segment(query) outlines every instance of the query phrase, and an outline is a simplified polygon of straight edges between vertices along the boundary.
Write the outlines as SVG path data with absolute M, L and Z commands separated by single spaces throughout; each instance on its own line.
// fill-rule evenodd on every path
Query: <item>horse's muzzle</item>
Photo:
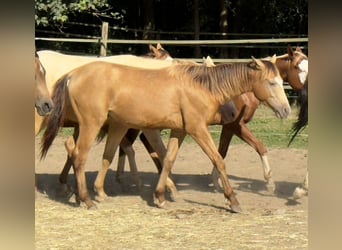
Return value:
M 274 109 L 274 111 L 277 117 L 281 119 L 286 119 L 291 113 L 291 107 L 287 105 L 285 107 L 277 109 Z
M 41 103 L 35 105 L 36 108 L 39 115 L 41 116 L 45 116 L 49 115 L 52 111 L 54 107 L 53 103 L 48 101 Z

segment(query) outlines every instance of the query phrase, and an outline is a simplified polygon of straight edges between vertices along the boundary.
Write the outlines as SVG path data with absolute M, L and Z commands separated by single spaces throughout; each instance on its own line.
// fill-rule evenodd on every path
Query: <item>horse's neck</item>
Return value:
M 283 80 L 283 81 L 287 81 L 288 79 L 288 72 L 290 69 L 290 60 L 288 60 L 285 58 L 277 58 L 276 63 L 276 65 Z
M 236 71 L 241 73 L 230 79 L 231 83 L 232 84 L 224 84 L 224 85 L 226 89 L 223 99 L 224 99 L 222 103 L 220 104 L 225 103 L 242 94 L 248 92 L 252 91 L 253 87 L 253 82 L 254 84 L 255 79 L 252 80 L 253 77 L 250 77 L 251 71 L 250 73 L 250 69 L 246 66 L 241 64 L 241 68 Z M 228 73 L 227 79 L 229 78 L 229 74 Z M 258 76 L 256 77 L 262 77 L 260 76 L 262 75 Z

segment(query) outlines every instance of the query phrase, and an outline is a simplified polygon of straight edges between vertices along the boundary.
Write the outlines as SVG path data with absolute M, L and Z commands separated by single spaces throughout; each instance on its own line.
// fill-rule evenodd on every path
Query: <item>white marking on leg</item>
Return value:
M 272 172 L 270 166 L 269 168 L 269 164 L 268 160 L 267 155 L 265 155 L 261 156 L 261 157 L 264 173 L 264 177 L 267 182 L 269 182 L 269 181 L 272 177 Z

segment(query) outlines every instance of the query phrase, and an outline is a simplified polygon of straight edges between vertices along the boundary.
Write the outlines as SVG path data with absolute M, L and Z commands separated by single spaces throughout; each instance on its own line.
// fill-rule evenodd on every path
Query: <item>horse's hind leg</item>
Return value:
M 263 171 L 264 175 L 264 179 L 266 180 L 267 184 L 267 188 L 270 192 L 274 192 L 275 188 L 275 184 L 272 177 L 272 171 L 269 165 L 267 154 L 267 150 L 266 148 L 261 141 L 257 139 L 255 135 L 249 130 L 245 123 L 241 122 L 240 125 L 241 129 L 235 134 L 238 136 L 247 143 L 254 148 L 259 155 L 262 162 Z
M 104 190 L 104 182 L 106 174 L 114 157 L 116 149 L 124 136 L 128 129 L 127 127 L 122 126 L 118 123 L 110 122 L 109 125 L 108 133 L 105 147 L 102 162 L 102 166 L 99 171 L 96 178 L 94 185 L 95 192 L 97 193 L 97 200 L 102 200 L 106 198 L 107 196 Z
M 299 199 L 304 196 L 308 194 L 308 184 L 309 186 L 308 181 L 309 181 L 308 178 L 309 178 L 308 174 L 308 170 L 307 169 L 306 175 L 304 181 L 302 185 L 297 187 L 296 188 L 293 193 L 293 199 Z
M 126 139 L 128 138 L 124 137 L 121 142 L 120 145 L 120 149 L 122 149 L 127 157 L 129 162 L 130 170 L 130 174 L 131 178 L 138 189 L 140 189 L 142 185 L 141 181 L 138 175 L 137 164 L 136 166 L 135 156 L 135 152 L 132 146 L 132 142 Z M 117 176 L 116 176 L 120 183 L 122 183 L 121 178 L 121 177 L 123 173 L 123 169 L 124 165 L 120 166 L 118 164 Z
M 232 137 L 233 133 L 252 147 L 254 148 L 259 155 L 261 160 L 263 169 L 264 177 L 267 183 L 267 188 L 270 192 L 274 192 L 275 186 L 272 176 L 272 171 L 269 165 L 267 154 L 267 150 L 261 141 L 257 139 L 255 135 L 251 132 L 244 122 L 241 121 L 240 123 L 233 127 L 232 126 L 226 127 L 224 126 L 222 130 L 220 141 L 219 151 L 222 157 L 225 157 L 227 152 L 230 140 Z M 219 187 L 217 179 L 218 179 L 218 175 L 217 171 L 213 168 L 212 175 L 213 181 L 215 187 Z
M 122 176 L 124 171 L 125 163 L 125 159 L 126 155 L 127 155 L 131 172 L 131 175 L 134 183 L 137 187 L 141 187 L 141 182 L 138 176 L 138 174 L 135 159 L 135 154 L 134 150 L 132 146 L 138 135 L 140 131 L 135 129 L 129 129 L 126 134 L 122 140 L 120 144 L 118 161 L 116 175 L 116 181 L 121 184 L 122 184 Z
M 99 130 L 101 126 L 89 125 L 88 126 L 80 124 L 79 131 L 79 136 L 76 143 L 74 150 L 70 152 L 72 156 L 78 189 L 78 198 L 85 203 L 88 209 L 97 208 L 95 204 L 91 199 L 87 187 L 85 173 L 85 166 L 88 155 L 93 142 L 94 141 Z

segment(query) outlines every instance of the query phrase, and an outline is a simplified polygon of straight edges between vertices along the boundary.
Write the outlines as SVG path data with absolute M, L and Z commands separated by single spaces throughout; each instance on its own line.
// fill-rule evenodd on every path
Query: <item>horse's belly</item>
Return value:
M 152 129 L 158 129 L 167 128 L 176 129 L 183 128 L 183 123 L 181 114 L 179 112 L 171 113 L 167 113 L 161 112 L 156 108 L 153 110 L 135 109 L 131 109 L 124 111 L 119 111 L 114 110 L 109 113 L 110 117 L 116 121 L 126 125 L 127 127 L 139 129 L 147 128 Z

